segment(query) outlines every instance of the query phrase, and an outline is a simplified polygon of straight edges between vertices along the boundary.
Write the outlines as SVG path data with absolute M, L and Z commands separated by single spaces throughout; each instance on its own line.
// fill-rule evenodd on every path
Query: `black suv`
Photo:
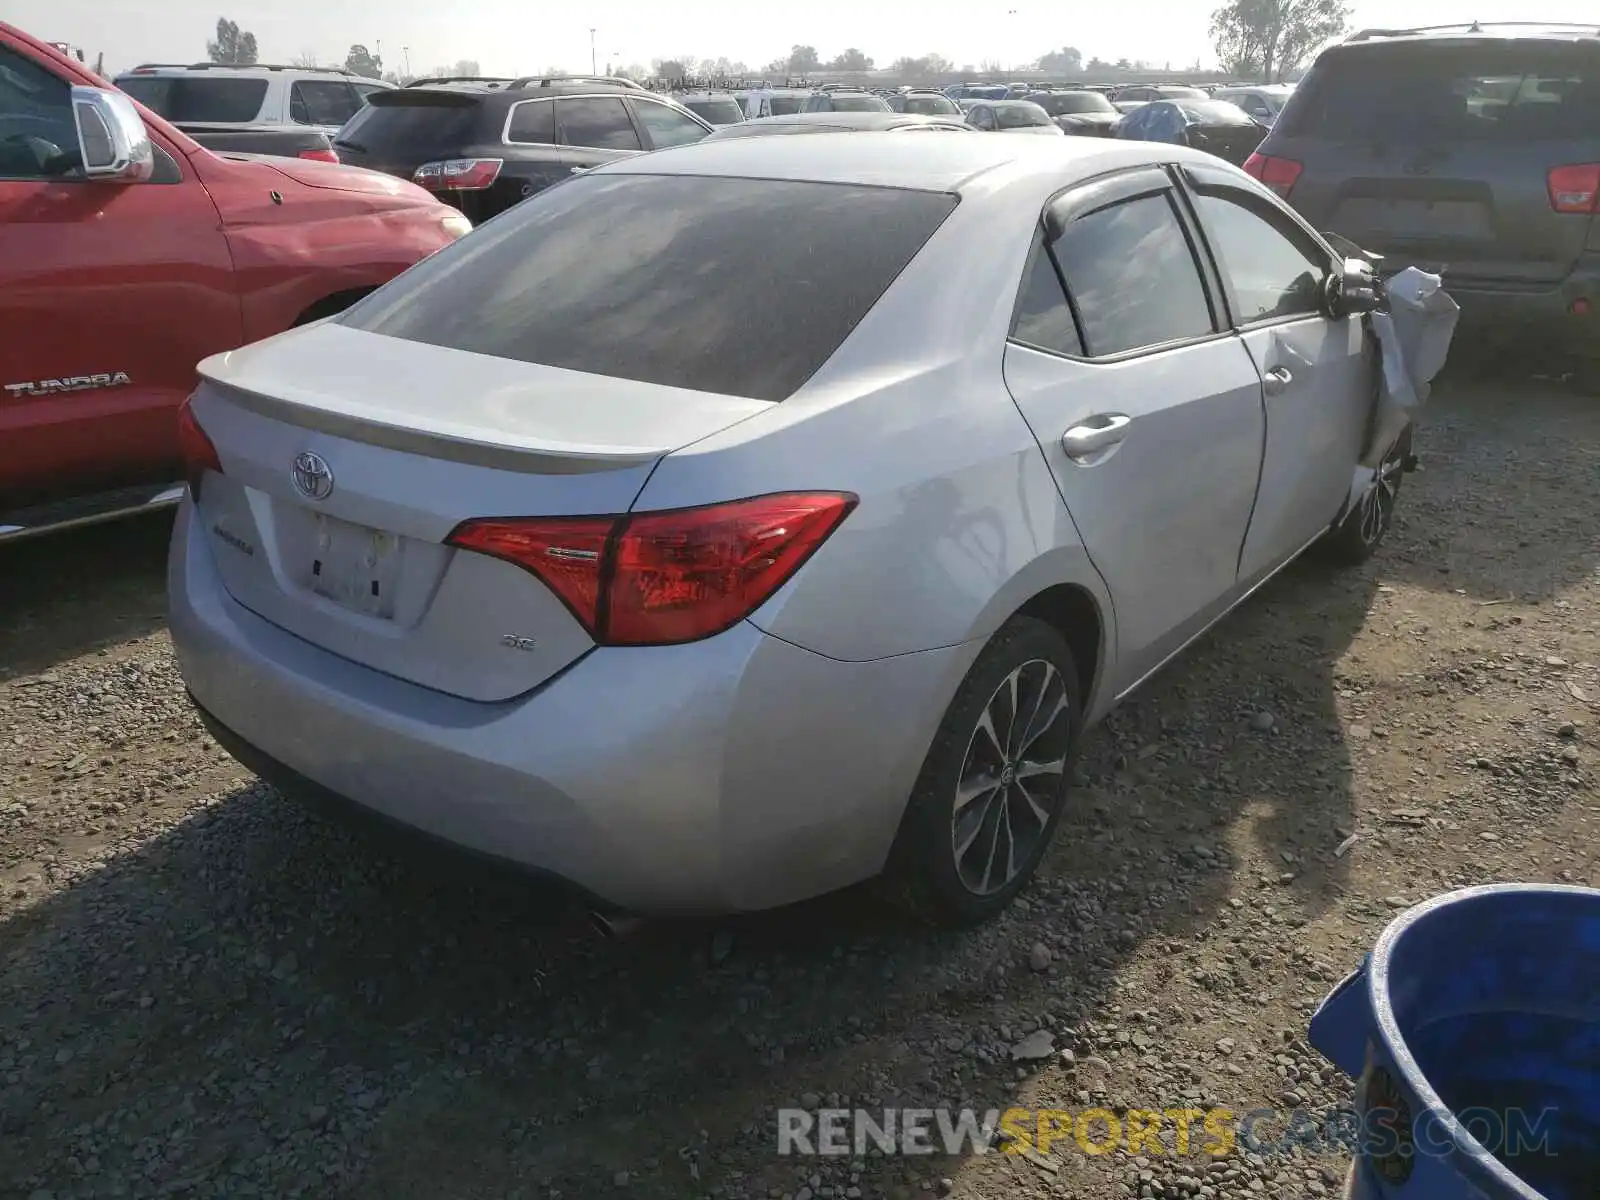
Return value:
M 1383 256 L 1385 275 L 1411 264 L 1439 273 L 1462 308 L 1460 346 L 1515 347 L 1520 353 L 1558 355 L 1592 385 L 1600 358 L 1600 229 L 1595 222 L 1600 176 L 1600 26 L 1482 24 L 1364 32 L 1320 54 L 1246 168 L 1315 223 Z
M 418 80 L 405 87 L 379 93 L 338 133 L 335 143 L 342 162 L 393 174 L 420 184 L 479 223 L 569 176 L 623 157 L 700 140 L 714 127 L 682 106 L 623 79 L 563 76 L 514 78 L 446 77 Z

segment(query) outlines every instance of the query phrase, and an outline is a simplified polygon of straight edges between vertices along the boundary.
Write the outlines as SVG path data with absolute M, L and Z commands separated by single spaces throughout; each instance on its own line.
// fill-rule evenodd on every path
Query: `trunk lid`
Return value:
M 628 511 L 660 456 L 772 407 L 768 404 L 528 364 L 392 338 L 325 323 L 205 360 L 192 412 L 216 446 L 225 474 L 206 476 L 198 502 L 198 523 L 211 544 L 224 585 L 235 600 L 270 622 L 343 658 L 423 686 L 476 701 L 504 701 L 538 686 L 592 648 L 592 639 L 557 596 L 530 573 L 503 561 L 450 547 L 444 541 L 457 524 L 471 517 L 596 515 Z
M 1519 39 L 1480 38 L 1345 47 L 1325 54 L 1285 107 L 1260 152 L 1303 164 L 1288 199 L 1314 226 L 1335 232 L 1386 256 L 1385 269 L 1415 265 L 1443 273 L 1458 286 L 1550 285 L 1567 277 L 1589 240 L 1590 215 L 1554 211 L 1546 183 L 1552 167 L 1600 162 L 1600 56 L 1579 45 Z

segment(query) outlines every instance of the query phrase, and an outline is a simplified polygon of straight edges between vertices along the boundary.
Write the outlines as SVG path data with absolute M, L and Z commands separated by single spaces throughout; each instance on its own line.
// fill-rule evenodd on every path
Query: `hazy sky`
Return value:
M 3 0 L 0 17 L 42 38 L 83 46 L 90 60 L 103 51 L 108 69 L 122 69 L 142 61 L 201 61 L 219 15 L 226 15 L 257 35 L 261 61 L 286 62 L 306 51 L 325 61 L 342 61 L 351 43 L 380 44 L 387 68 L 403 69 L 403 46 L 416 73 L 461 59 L 476 59 L 487 73 L 537 72 L 554 65 L 577 71 L 589 69 L 591 23 L 600 64 L 648 63 L 654 57 L 726 57 L 760 67 L 800 43 L 815 45 L 825 59 L 853 45 L 885 64 L 897 57 L 938 52 L 959 64 L 996 60 L 1009 67 L 1069 43 L 1089 56 L 1181 65 L 1214 61 L 1206 31 L 1208 14 L 1218 0 L 1153 0 L 1068 6 L 1027 0 L 909 3 L 904 0 L 801 0 L 797 3 L 731 3 L 726 0 L 609 0 L 584 7 L 495 0 L 219 0 L 156 0 Z M 1423 24 L 1462 20 L 1460 0 L 1354 0 L 1356 25 Z M 1538 13 L 1543 20 L 1596 21 L 1593 6 L 1576 0 L 1542 0 Z M 1470 17 L 1486 21 L 1524 17 L 1514 0 L 1472 0 Z

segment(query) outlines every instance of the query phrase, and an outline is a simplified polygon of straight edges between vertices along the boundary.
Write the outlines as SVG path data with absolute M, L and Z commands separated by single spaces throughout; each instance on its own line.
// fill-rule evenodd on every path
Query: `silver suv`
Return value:
M 117 86 L 163 117 L 174 122 L 224 126 L 296 125 L 317 128 L 332 136 L 362 107 L 370 94 L 395 86 L 381 80 L 360 77 L 342 68 L 304 68 L 259 64 L 243 66 L 203 63 L 191 65 L 144 64 L 115 78 Z

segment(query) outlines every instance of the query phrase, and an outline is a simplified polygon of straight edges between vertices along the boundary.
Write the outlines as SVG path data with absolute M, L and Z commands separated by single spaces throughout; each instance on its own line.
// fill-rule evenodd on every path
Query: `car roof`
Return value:
M 1033 102 L 1025 99 L 993 99 L 979 101 L 990 108 L 1005 108 L 1038 107 Z
M 392 88 L 397 86 L 386 81 L 357 74 L 343 67 L 303 67 L 273 64 L 232 64 L 198 63 L 194 64 L 146 63 L 118 73 L 115 78 L 180 76 L 191 72 L 223 77 L 256 77 L 263 73 L 291 75 L 300 78 L 340 78 Z
M 1425 41 L 1458 40 L 1480 42 L 1487 40 L 1536 40 L 1579 41 L 1600 39 L 1600 22 L 1576 23 L 1514 21 L 1498 22 L 1473 22 L 1397 28 L 1366 28 L 1348 36 L 1336 49 L 1357 44 L 1401 40 Z
M 1168 144 L 1093 138 L 942 137 L 926 139 L 863 138 L 843 131 L 796 137 L 709 138 L 705 141 L 623 159 L 590 170 L 585 179 L 620 173 L 754 178 L 895 187 L 958 193 L 997 173 L 1038 188 L 1042 197 L 1080 180 L 1120 167 L 1173 161 L 1217 165 L 1218 159 L 1201 151 Z

